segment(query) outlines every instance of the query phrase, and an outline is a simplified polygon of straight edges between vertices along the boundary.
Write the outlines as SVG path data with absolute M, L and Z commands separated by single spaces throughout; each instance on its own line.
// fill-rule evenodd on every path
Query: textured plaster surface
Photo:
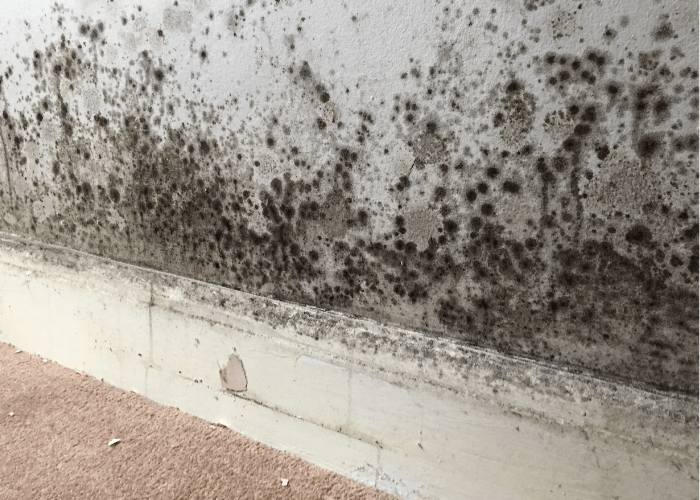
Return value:
M 469 2 L 305 2 L 251 0 L 238 2 L 168 2 L 24 2 L 5 6 L 0 28 L 0 230 L 257 294 L 362 316 L 428 333 L 432 336 L 571 367 L 656 388 L 697 395 L 698 382 L 698 5 L 694 2 L 568 2 L 552 0 Z

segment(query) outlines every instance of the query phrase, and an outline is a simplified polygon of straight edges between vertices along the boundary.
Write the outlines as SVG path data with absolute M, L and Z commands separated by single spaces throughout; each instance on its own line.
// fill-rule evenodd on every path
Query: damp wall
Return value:
M 34 1 L 4 5 L 0 26 L 0 231 L 276 299 L 354 315 L 448 339 L 651 388 L 698 395 L 698 5 L 694 2 L 621 1 L 569 2 L 550 0 L 463 2 L 198 1 L 161 2 L 68 1 L 51 5 Z

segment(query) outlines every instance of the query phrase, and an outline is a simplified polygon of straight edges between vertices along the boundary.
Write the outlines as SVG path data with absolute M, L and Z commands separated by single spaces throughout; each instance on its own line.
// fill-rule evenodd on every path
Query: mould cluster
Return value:
M 106 21 L 61 21 L 66 32 L 18 61 L 0 61 L 2 165 L 0 188 L 0 229 L 254 293 L 365 316 L 468 343 L 685 393 L 697 394 L 698 356 L 698 69 L 673 18 L 662 16 L 648 37 L 652 45 L 636 51 L 625 42 L 629 21 L 609 22 L 603 33 L 590 34 L 578 49 L 538 48 L 543 35 L 537 16 L 553 12 L 556 0 L 524 0 L 517 29 L 487 11 L 441 10 L 436 61 L 409 59 L 388 88 L 365 92 L 366 84 L 323 73 L 312 57 L 297 59 L 307 29 L 296 15 L 279 42 L 279 55 L 267 70 L 277 72 L 279 88 L 231 96 L 224 104 L 186 98 L 179 75 L 192 73 L 193 88 L 213 70 L 214 39 L 194 40 L 181 60 L 169 61 L 152 51 L 135 52 L 128 64 L 118 64 L 104 54 L 114 34 Z M 251 2 L 228 12 L 223 21 L 234 43 L 246 43 L 265 7 Z M 482 46 L 488 63 L 476 69 L 464 61 L 473 48 L 450 40 L 449 33 L 459 27 L 496 41 Z M 218 14 L 203 12 L 201 20 L 174 4 L 165 17 L 180 30 L 194 23 L 213 30 Z M 33 83 L 19 101 L 9 101 L 5 90 L 18 81 L 17 72 Z M 127 29 L 140 13 L 134 11 L 113 29 Z M 153 37 L 166 44 L 170 28 L 159 26 Z

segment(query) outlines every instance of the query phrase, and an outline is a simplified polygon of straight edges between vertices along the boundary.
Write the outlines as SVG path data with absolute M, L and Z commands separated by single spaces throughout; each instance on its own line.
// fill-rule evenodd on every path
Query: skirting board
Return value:
M 228 427 L 254 439 L 404 499 L 544 499 L 548 498 L 615 499 L 698 498 L 698 398 L 655 392 L 485 350 L 468 347 L 415 332 L 310 307 L 292 304 L 109 260 L 3 233 L 0 237 L 0 340 L 185 412 Z

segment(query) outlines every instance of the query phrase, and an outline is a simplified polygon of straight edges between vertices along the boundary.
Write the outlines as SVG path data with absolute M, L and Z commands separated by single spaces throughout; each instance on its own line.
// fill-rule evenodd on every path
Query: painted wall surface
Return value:
M 698 4 L 694 1 L 637 1 L 491 0 L 487 2 L 293 1 L 287 0 L 128 2 L 72 0 L 61 3 L 3 2 L 0 24 L 0 230 L 271 297 L 373 318 L 443 337 L 689 395 L 698 393 Z

